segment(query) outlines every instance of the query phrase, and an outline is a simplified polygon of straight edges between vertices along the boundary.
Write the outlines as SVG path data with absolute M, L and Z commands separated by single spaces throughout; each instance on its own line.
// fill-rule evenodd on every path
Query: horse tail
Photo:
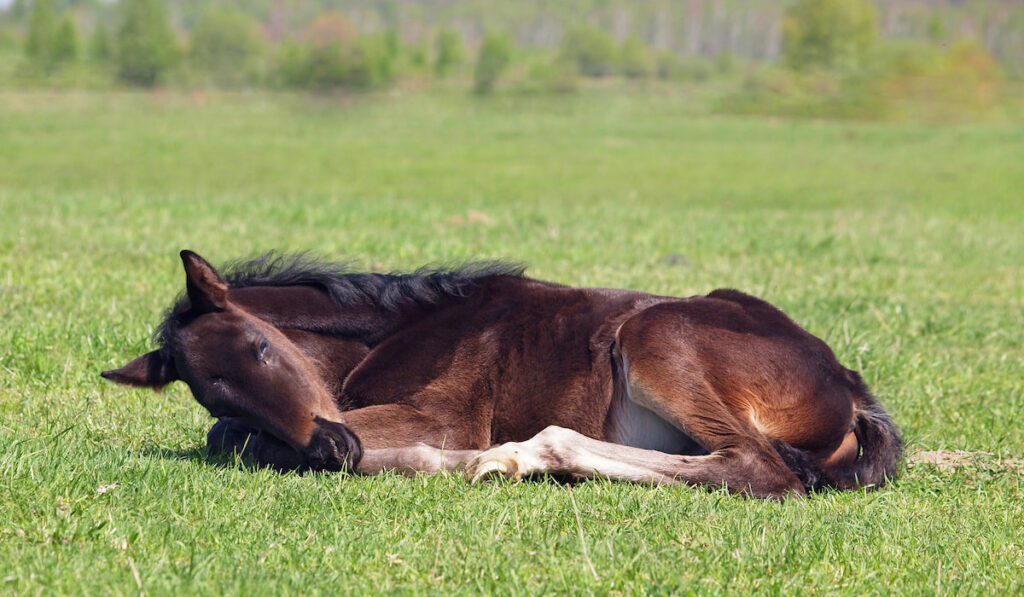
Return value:
M 841 487 L 879 487 L 888 479 L 894 479 L 902 462 L 903 450 L 903 443 L 898 429 L 888 414 L 876 400 L 856 371 L 846 370 L 846 377 L 853 387 L 855 422 L 854 432 L 860 447 L 860 452 L 856 460 L 849 466 L 826 472 Z
M 828 487 L 839 489 L 876 488 L 895 478 L 902 460 L 903 444 L 898 429 L 887 413 L 872 395 L 857 372 L 845 369 L 845 376 L 853 395 L 854 420 L 852 430 L 858 445 L 856 458 L 851 461 L 828 465 L 816 459 L 809 453 L 779 440 L 772 440 L 773 445 L 783 460 L 808 489 L 822 489 Z

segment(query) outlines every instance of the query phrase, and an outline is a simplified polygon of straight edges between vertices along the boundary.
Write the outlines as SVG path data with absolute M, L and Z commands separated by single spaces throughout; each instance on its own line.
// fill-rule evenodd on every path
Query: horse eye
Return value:
M 258 342 L 257 352 L 258 360 L 263 361 L 265 358 L 265 354 L 268 347 L 268 341 L 264 338 Z

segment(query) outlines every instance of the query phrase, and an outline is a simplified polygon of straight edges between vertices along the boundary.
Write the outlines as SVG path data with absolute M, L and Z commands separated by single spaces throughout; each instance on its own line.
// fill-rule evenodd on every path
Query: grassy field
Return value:
M 353 100 L 244 95 L 0 92 L 0 593 L 244 594 L 389 592 L 667 594 L 1002 594 L 1024 590 L 1024 489 L 1021 471 L 1004 462 L 1024 452 L 1024 125 L 931 126 L 777 121 L 706 116 L 695 98 L 681 90 L 591 91 L 569 98 L 502 96 L 482 100 L 452 91 L 411 92 Z M 151 347 L 148 335 L 184 280 L 176 253 L 186 246 L 217 262 L 270 249 L 302 249 L 384 270 L 499 256 L 526 261 L 531 275 L 577 285 L 614 286 L 687 296 L 727 285 L 762 295 L 829 342 L 846 365 L 860 370 L 904 431 L 910 450 L 971 450 L 992 454 L 956 472 L 918 463 L 882 492 L 819 495 L 779 505 L 687 488 L 588 482 L 570 488 L 547 481 L 469 485 L 460 476 L 354 478 L 328 474 L 282 475 L 204 458 L 204 433 L 212 422 L 180 383 L 159 394 L 112 386 L 97 375 Z

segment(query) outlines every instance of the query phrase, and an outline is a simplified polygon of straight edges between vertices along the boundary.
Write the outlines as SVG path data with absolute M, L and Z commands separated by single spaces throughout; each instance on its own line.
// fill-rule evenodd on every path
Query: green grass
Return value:
M 114 387 L 97 374 L 142 352 L 163 309 L 184 284 L 176 251 L 188 247 L 217 262 L 272 248 L 307 249 L 383 270 L 498 256 L 526 261 L 532 275 L 571 284 L 625 287 L 684 296 L 730 285 L 765 296 L 833 346 L 843 363 L 860 370 L 903 429 L 910 448 L 991 451 L 999 458 L 1024 457 L 1024 128 L 1011 123 L 950 127 L 885 124 L 844 124 L 710 117 L 687 91 L 653 88 L 646 91 L 590 90 L 569 99 L 506 95 L 482 100 L 454 91 L 411 92 L 353 100 L 254 95 L 0 93 L 0 565 L 0 593 L 361 593 L 365 592 L 550 593 L 1009 593 L 1024 589 L 1024 491 L 1020 472 L 994 463 L 950 472 L 919 464 L 879 493 L 826 494 L 777 504 L 686 488 L 587 482 L 570 489 L 547 481 L 470 485 L 455 475 L 424 478 L 279 475 L 204 458 L 204 433 L 212 422 L 180 383 L 159 394 Z

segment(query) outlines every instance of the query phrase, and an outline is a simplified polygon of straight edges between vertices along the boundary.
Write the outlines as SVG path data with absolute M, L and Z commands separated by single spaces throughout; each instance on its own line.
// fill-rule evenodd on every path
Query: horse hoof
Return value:
M 471 477 L 471 482 L 475 484 L 489 477 L 503 477 L 518 480 L 517 469 L 515 462 L 493 459 L 477 462 L 467 469 L 467 475 Z
M 466 475 L 474 483 L 478 482 L 485 477 L 504 477 L 518 482 L 524 477 L 544 470 L 543 464 L 534 456 L 528 444 L 512 443 L 507 443 L 502 445 L 492 448 L 477 456 L 466 468 Z

